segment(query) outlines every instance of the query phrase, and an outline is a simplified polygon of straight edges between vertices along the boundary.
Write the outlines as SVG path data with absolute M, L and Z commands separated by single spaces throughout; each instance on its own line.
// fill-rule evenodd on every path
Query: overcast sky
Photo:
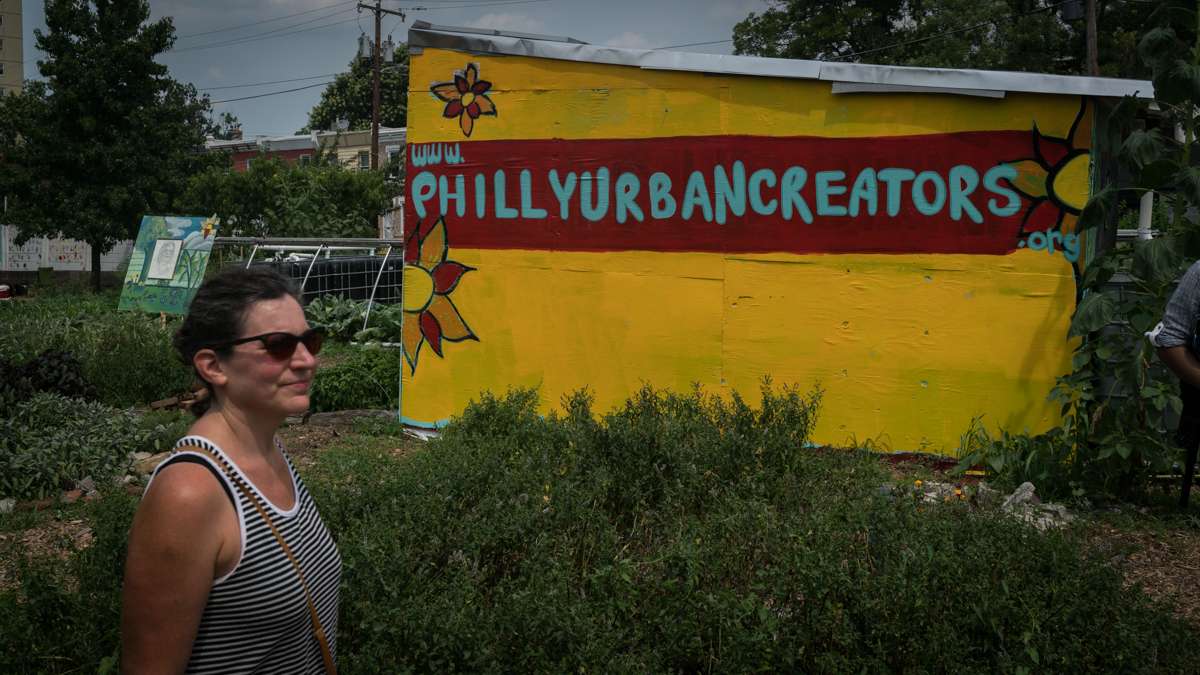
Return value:
M 354 0 L 150 0 L 153 17 L 173 16 L 178 40 L 174 50 L 160 57 L 177 79 L 193 83 L 219 101 L 314 85 L 300 91 L 214 105 L 215 110 L 235 113 L 248 136 L 291 134 L 306 124 L 308 112 L 319 99 L 323 83 L 347 67 L 356 50 L 359 32 L 374 33 L 370 12 L 357 13 Z M 397 42 L 405 41 L 409 24 L 416 19 L 444 25 L 473 26 L 573 37 L 593 44 L 645 48 L 725 40 L 721 43 L 688 47 L 680 50 L 730 54 L 732 27 L 752 11 L 762 11 L 766 0 L 383 0 L 384 8 L 406 10 L 406 24 L 396 17 L 385 17 L 382 30 Z M 23 0 L 25 77 L 37 77 L 33 29 L 45 27 L 42 0 Z

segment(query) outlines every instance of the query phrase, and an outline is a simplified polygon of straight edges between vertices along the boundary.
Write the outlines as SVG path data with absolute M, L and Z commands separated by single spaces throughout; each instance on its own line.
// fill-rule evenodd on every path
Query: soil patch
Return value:
M 1092 546 L 1123 574 L 1126 585 L 1139 587 L 1149 596 L 1174 608 L 1174 613 L 1200 631 L 1200 532 L 1192 530 L 1162 530 L 1148 531 L 1120 529 L 1101 522 L 1091 528 L 1090 541 Z

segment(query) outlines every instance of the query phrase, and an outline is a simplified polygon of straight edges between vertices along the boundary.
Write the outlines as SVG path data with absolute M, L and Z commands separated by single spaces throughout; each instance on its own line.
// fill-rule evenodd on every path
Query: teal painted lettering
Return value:
M 866 168 L 859 173 L 852 187 L 849 199 L 848 212 L 850 216 L 857 217 L 860 212 L 860 204 L 865 202 L 868 215 L 874 216 L 878 209 L 878 181 L 875 170 L 871 168 Z
M 676 212 L 676 200 L 670 193 L 672 182 L 669 176 L 662 172 L 656 172 L 650 176 L 649 183 L 651 216 L 655 219 L 668 219 L 674 216 Z
M 427 171 L 422 171 L 413 178 L 411 186 L 411 191 L 415 213 L 420 218 L 425 218 L 427 214 L 425 207 L 425 202 L 432 198 L 436 191 L 437 181 L 435 176 L 431 173 Z
M 1063 243 L 1063 236 L 1060 230 L 1049 229 L 1046 231 L 1047 239 L 1047 249 L 1050 254 L 1054 254 L 1056 250 L 1056 243 L 1061 244 Z
M 629 172 L 624 172 L 618 178 L 615 185 L 616 198 L 615 203 L 616 218 L 618 223 L 624 223 L 630 213 L 639 222 L 644 221 L 644 215 L 642 210 L 635 200 L 640 189 L 640 184 L 636 175 Z
M 449 214 L 449 201 L 455 201 L 455 213 L 458 217 L 462 217 L 465 212 L 465 203 L 466 199 L 465 188 L 465 177 L 460 174 L 454 177 L 454 190 L 450 191 L 448 187 L 448 181 L 446 176 L 440 176 L 438 184 L 440 203 L 440 210 L 443 215 Z
M 890 216 L 895 216 L 899 213 L 904 182 L 911 180 L 916 176 L 915 172 L 909 169 L 897 168 L 886 168 L 877 172 L 878 180 L 887 185 L 887 202 L 886 213 Z
M 805 223 L 813 223 L 813 215 L 801 194 L 802 189 L 806 183 L 807 173 L 803 167 L 793 166 L 786 170 L 782 178 L 780 191 L 781 215 L 786 220 L 790 220 L 794 209 Z
M 547 214 L 546 210 L 542 208 L 532 206 L 532 175 L 530 170 L 526 169 L 520 172 L 519 177 L 520 196 L 521 204 L 520 210 L 522 218 L 539 219 L 546 218 Z
M 412 157 L 413 165 L 417 167 L 433 166 L 441 163 L 442 157 L 442 151 L 441 144 L 434 143 L 432 144 L 422 144 L 414 145 L 412 151 Z
M 494 174 L 494 209 L 496 218 L 510 219 L 514 219 L 518 217 L 518 212 L 515 208 L 506 206 L 506 180 L 504 170 L 497 170 Z
M 846 185 L 835 184 L 844 180 L 846 176 L 845 172 L 838 170 L 818 171 L 814 176 L 814 184 L 816 195 L 817 215 L 828 216 L 845 216 L 848 209 L 844 206 L 830 204 L 830 197 L 847 193 Z
M 716 207 L 715 219 L 718 224 L 725 224 L 727 210 L 736 216 L 744 216 L 746 208 L 745 166 L 741 161 L 735 161 L 732 166 L 732 179 L 727 175 L 723 166 L 717 165 L 714 170 L 714 188 Z
M 775 213 L 779 202 L 773 198 L 766 202 L 762 201 L 762 190 L 764 185 L 768 188 L 773 188 L 777 181 L 774 171 L 770 169 L 761 169 L 752 173 L 749 179 L 748 187 L 750 206 L 755 213 L 766 216 Z
M 988 210 L 994 215 L 1000 217 L 1012 216 L 1020 210 L 1021 201 L 1018 195 L 1012 190 L 1001 185 L 999 181 L 1003 179 L 1011 182 L 1017 175 L 1017 171 L 1012 165 L 1000 164 L 990 169 L 985 173 L 983 182 L 985 189 L 994 194 L 1006 198 L 1007 202 L 1004 206 L 999 206 L 997 200 L 989 198 L 987 202 Z
M 460 147 L 458 143 L 456 143 L 452 146 L 445 149 L 445 160 L 447 164 L 454 165 L 461 164 L 463 160 Z
M 1080 253 L 1080 244 L 1077 234 L 1069 234 L 1064 236 L 1062 240 L 1063 248 L 1063 257 L 1069 262 L 1074 263 L 1078 261 Z
M 486 176 L 482 173 L 478 173 L 474 175 L 475 195 L 475 209 L 476 217 L 481 219 L 485 216 L 486 200 Z
M 979 174 L 973 167 L 966 165 L 956 165 L 949 171 L 950 195 L 950 213 L 952 220 L 960 221 L 964 212 L 974 223 L 982 223 L 983 219 L 981 214 L 972 202 L 969 197 L 979 185 Z
M 713 222 L 713 209 L 703 174 L 699 171 L 693 171 L 690 175 L 686 184 L 680 214 L 682 219 L 690 219 L 696 207 L 700 206 L 704 219 L 708 222 Z
M 556 170 L 551 169 L 548 174 L 552 190 L 554 193 L 560 205 L 560 218 L 564 221 L 568 220 L 570 208 L 570 199 L 575 190 L 577 178 L 575 172 L 568 172 L 565 176 L 565 180 L 560 181 Z
M 584 172 L 580 179 L 580 201 L 582 214 L 587 220 L 595 222 L 601 220 L 607 213 L 609 206 L 609 169 L 601 167 L 596 171 L 595 186 L 596 197 L 594 207 L 592 197 L 593 182 L 590 172 Z
M 926 216 L 932 216 L 938 213 L 945 205 L 947 193 L 946 185 L 940 174 L 934 171 L 923 171 L 914 178 L 911 191 L 911 197 L 918 212 Z M 934 185 L 934 197 L 932 202 L 928 200 L 925 187 L 928 182 Z

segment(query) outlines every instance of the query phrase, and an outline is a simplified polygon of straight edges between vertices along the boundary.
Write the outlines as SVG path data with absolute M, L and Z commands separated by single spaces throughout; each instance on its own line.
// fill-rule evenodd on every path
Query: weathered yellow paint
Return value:
M 546 410 L 557 407 L 561 394 L 587 386 L 602 410 L 617 404 L 644 382 L 681 391 L 697 381 L 713 391 L 737 391 L 754 399 L 763 374 L 778 383 L 821 384 L 826 392 L 816 439 L 827 444 L 874 438 L 896 448 L 954 452 L 960 434 L 974 416 L 987 412 L 991 424 L 1042 431 L 1058 420 L 1044 397 L 1069 360 L 1066 333 L 1075 290 L 1071 267 L 1061 257 L 1028 250 L 1005 256 L 929 255 L 767 255 L 733 256 L 636 252 L 598 253 L 456 250 L 455 259 L 488 272 L 469 274 L 454 295 L 455 303 L 482 341 L 445 345 L 445 360 L 424 352 L 414 377 L 405 374 L 404 416 L 416 421 L 441 421 L 483 390 L 502 392 L 513 386 L 541 386 Z
M 1079 106 L 1079 97 L 1010 93 L 1003 99 L 951 96 L 877 94 L 832 95 L 829 82 L 778 78 L 713 75 L 523 57 L 475 55 L 427 48 L 411 60 L 408 143 L 465 141 L 457 120 L 441 117 L 445 104 L 428 91 L 431 83 L 451 80 L 455 70 L 462 70 L 468 62 L 479 64 L 480 78 L 493 83 L 488 95 L 497 107 L 497 115 L 479 118 L 469 140 L 642 138 L 717 135 L 862 137 L 988 130 L 1029 130 L 1035 120 L 1042 134 L 1066 137 Z
M 414 375 L 405 369 L 403 413 L 408 420 L 424 424 L 445 422 L 485 389 L 500 393 L 513 386 L 540 386 L 545 411 L 556 408 L 562 395 L 587 386 L 601 411 L 618 404 L 643 383 L 681 391 L 698 382 L 710 390 L 755 398 L 762 377 L 808 387 L 819 382 L 825 393 L 815 441 L 836 444 L 871 439 L 885 448 L 953 453 L 972 418 L 982 415 L 987 426 L 1038 432 L 1057 424 L 1057 408 L 1045 400 L 1057 377 L 1068 370 L 1073 343 L 1066 336 L 1076 292 L 1073 268 L 1060 253 L 1023 249 L 1007 255 L 735 255 L 630 251 L 599 253 L 455 248 L 451 234 L 451 258 L 474 268 L 453 292 L 453 301 L 479 342 L 443 343 L 445 359 L 424 348 Z M 537 139 L 623 139 L 723 135 L 855 137 L 1003 130 L 1031 131 L 1066 138 L 1080 106 L 1079 97 L 1009 94 L 1002 100 L 943 95 L 831 95 L 829 82 L 726 76 L 428 49 L 412 58 L 408 142 L 454 142 L 468 154 L 474 141 Z M 498 114 L 476 119 L 469 139 L 428 87 L 448 80 L 468 63 L 476 63 Z M 1052 189 L 1074 206 L 1086 201 L 1089 167 L 1086 156 L 1057 173 Z M 1047 188 L 1043 180 L 1020 184 L 1041 197 Z M 1041 177 L 1051 167 L 1024 167 Z

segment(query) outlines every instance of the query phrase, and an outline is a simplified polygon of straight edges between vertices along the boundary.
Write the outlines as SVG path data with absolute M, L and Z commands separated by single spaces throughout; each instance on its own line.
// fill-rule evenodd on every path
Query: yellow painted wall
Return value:
M 1023 249 L 1004 255 L 930 254 L 753 254 L 504 250 L 455 247 L 451 221 L 447 258 L 471 267 L 449 297 L 478 340 L 444 343 L 441 359 L 423 344 L 414 371 L 405 370 L 403 414 L 411 423 L 432 424 L 447 421 L 483 390 L 502 392 L 512 386 L 540 386 L 545 409 L 555 408 L 564 393 L 588 386 L 602 411 L 616 405 L 643 383 L 681 390 L 697 381 L 712 391 L 737 391 L 754 400 L 761 377 L 805 386 L 819 382 L 826 394 L 815 441 L 836 444 L 873 439 L 892 449 L 953 453 L 971 418 L 983 414 L 987 425 L 1041 431 L 1057 423 L 1056 410 L 1045 400 L 1056 376 L 1068 370 L 1071 347 L 1066 335 L 1076 293 L 1073 266 L 1061 256 Z M 646 139 L 673 136 L 764 135 L 866 138 L 966 131 L 1031 130 L 1035 122 L 1043 135 L 1066 137 L 1081 106 L 1079 97 L 1012 94 L 1001 100 L 939 95 L 831 95 L 828 82 L 709 75 L 506 56 L 480 56 L 427 48 L 411 58 L 408 143 L 458 142 L 466 153 L 477 141 L 536 139 Z M 477 64 L 498 114 L 476 119 L 469 139 L 428 87 L 450 79 L 468 63 Z

